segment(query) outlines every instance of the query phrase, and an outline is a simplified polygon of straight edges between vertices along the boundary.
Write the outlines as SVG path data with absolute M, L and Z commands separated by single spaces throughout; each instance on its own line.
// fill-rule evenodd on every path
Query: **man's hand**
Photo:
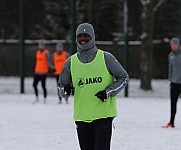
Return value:
M 101 90 L 103 91 L 100 91 L 94 95 L 98 97 L 96 98 L 99 98 L 102 102 L 106 102 L 107 100 L 107 94 L 106 90 Z

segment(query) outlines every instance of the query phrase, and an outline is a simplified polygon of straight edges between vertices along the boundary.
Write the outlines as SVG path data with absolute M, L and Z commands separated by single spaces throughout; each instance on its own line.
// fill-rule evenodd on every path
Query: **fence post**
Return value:
M 19 63 L 20 75 L 20 93 L 24 93 L 24 71 L 25 59 L 24 40 L 24 0 L 20 0 L 19 3 L 20 1 L 20 37 L 19 41 L 20 47 Z
M 76 46 L 75 42 L 76 38 L 75 29 L 76 31 L 75 27 L 76 29 L 76 0 L 71 0 L 71 54 L 74 54 L 76 50 Z
M 124 22 L 123 20 L 124 24 L 124 65 L 125 69 L 129 72 L 129 70 L 128 66 L 129 66 L 128 62 L 129 58 L 128 59 L 129 54 L 128 43 L 128 0 L 124 0 L 124 9 L 123 7 L 124 11 Z M 125 89 L 125 97 L 128 97 L 129 93 L 128 95 L 128 84 Z

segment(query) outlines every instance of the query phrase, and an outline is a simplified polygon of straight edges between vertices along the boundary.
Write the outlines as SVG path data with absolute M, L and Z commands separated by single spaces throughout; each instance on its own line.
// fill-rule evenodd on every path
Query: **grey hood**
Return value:
M 172 43 L 179 45 L 180 46 L 180 39 L 176 37 L 173 37 L 170 41 L 170 45 L 174 44 Z M 180 47 L 176 50 L 171 52 L 174 52 L 172 53 L 177 54 L 181 52 L 181 51 Z
M 81 52 L 91 50 L 96 50 L 97 48 L 95 44 L 95 36 L 94 29 L 92 25 L 88 23 L 84 23 L 80 24 L 77 28 L 76 33 L 76 38 L 79 34 L 83 33 L 87 33 L 86 34 L 90 35 L 91 39 L 89 42 L 83 45 L 82 45 L 77 42 L 77 49 L 80 53 Z M 76 40 L 77 41 L 77 37 Z

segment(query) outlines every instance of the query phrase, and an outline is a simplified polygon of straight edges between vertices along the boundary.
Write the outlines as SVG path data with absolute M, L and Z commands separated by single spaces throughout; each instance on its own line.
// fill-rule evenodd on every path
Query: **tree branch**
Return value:
M 153 10 L 155 13 L 158 9 L 166 0 L 160 0 L 155 6 L 153 9 Z

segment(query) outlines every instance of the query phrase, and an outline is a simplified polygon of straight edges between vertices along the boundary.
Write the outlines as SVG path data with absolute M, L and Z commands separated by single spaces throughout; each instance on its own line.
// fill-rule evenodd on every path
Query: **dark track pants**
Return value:
M 173 83 L 171 83 L 170 88 L 170 92 L 171 106 L 171 112 L 170 123 L 174 124 L 175 117 L 177 109 L 177 103 L 179 96 L 181 92 L 181 84 Z
M 57 85 L 58 85 L 59 77 L 59 75 L 53 75 L 55 76 Z M 57 92 L 60 102 L 62 99 L 58 93 L 58 89 L 57 87 Z
M 46 75 L 43 75 L 35 74 L 34 77 L 33 85 L 36 97 L 37 95 L 38 97 L 38 90 L 37 86 L 39 82 L 40 81 L 41 81 L 42 89 L 43 89 L 44 97 L 45 99 L 47 96 L 46 83 Z
M 76 122 L 77 127 L 77 131 L 79 142 L 79 143 L 81 150 L 110 150 L 110 145 L 112 133 L 112 123 L 113 119 L 111 116 L 110 118 L 100 119 L 94 121 L 90 123 L 80 122 Z

